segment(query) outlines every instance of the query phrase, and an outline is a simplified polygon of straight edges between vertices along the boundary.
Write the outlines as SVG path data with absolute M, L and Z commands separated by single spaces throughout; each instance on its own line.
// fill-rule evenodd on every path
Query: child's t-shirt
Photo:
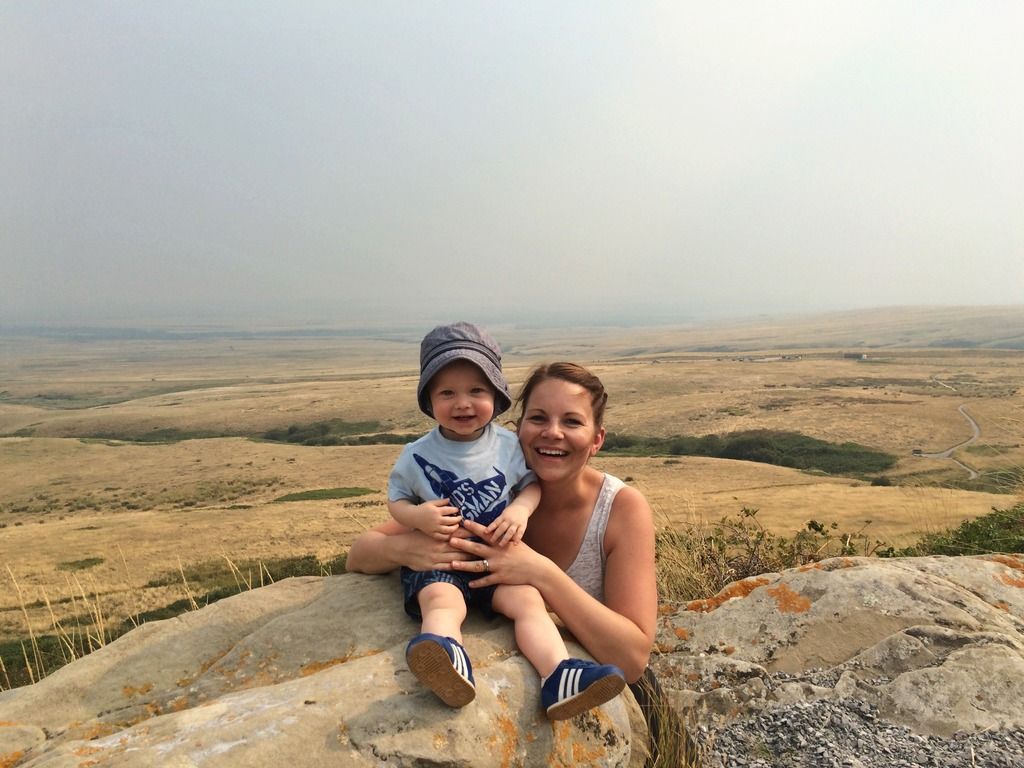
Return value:
M 487 525 L 500 515 L 511 499 L 525 486 L 536 480 L 534 473 L 528 469 L 516 434 L 490 422 L 478 439 L 464 442 L 449 440 L 441 435 L 439 428 L 435 428 L 421 438 L 405 446 L 390 474 L 388 485 L 388 500 L 407 499 L 415 503 L 446 497 L 459 510 L 464 518 Z

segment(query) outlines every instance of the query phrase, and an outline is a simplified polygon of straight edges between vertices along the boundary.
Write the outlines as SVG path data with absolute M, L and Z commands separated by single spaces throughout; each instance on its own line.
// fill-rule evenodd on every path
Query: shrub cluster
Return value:
M 385 433 L 377 432 L 380 428 L 380 423 L 376 421 L 356 422 L 349 422 L 339 419 L 334 419 L 303 425 L 291 425 L 284 429 L 272 429 L 263 434 L 263 439 L 275 442 L 281 442 L 311 446 L 333 446 L 383 444 L 404 444 L 417 438 L 421 435 Z
M 1024 552 L 1024 502 L 1004 510 L 994 508 L 989 514 L 963 523 L 954 529 L 925 535 L 914 545 L 898 550 L 864 534 L 870 520 L 857 532 L 841 532 L 836 522 L 824 523 L 812 520 L 790 536 L 780 536 L 766 530 L 757 519 L 757 509 L 745 508 L 734 515 L 724 517 L 711 526 L 691 525 L 660 530 L 655 538 L 660 597 L 665 600 L 681 602 L 710 597 L 732 582 L 767 573 L 780 571 L 837 556 L 876 556 L 881 557 L 947 555 L 951 556 Z
M 684 455 L 743 460 L 807 470 L 817 470 L 831 474 L 861 476 L 881 472 L 894 466 L 897 460 L 895 456 L 851 442 L 839 444 L 831 443 L 794 432 L 766 430 L 752 430 L 721 435 L 656 437 L 643 437 L 612 433 L 608 433 L 602 451 L 625 455 Z
M 890 548 L 878 553 L 888 556 L 912 556 L 935 554 L 954 556 L 983 554 L 994 552 L 1024 552 L 1024 502 L 1004 511 L 994 507 L 987 515 L 964 522 L 954 529 L 924 535 L 915 545 L 898 550 Z

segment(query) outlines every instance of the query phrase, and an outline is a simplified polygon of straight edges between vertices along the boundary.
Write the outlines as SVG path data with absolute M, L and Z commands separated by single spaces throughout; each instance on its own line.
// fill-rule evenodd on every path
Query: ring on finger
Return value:
M 489 570 L 489 564 L 487 559 L 484 559 L 481 561 L 483 570 L 485 571 Z

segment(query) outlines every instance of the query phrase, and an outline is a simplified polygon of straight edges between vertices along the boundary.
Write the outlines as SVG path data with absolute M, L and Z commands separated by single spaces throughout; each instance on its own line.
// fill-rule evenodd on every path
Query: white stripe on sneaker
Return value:
M 454 655 L 453 665 L 458 674 L 465 679 L 468 678 L 467 671 L 466 657 L 461 647 L 453 644 L 451 647 Z
M 578 695 L 580 679 L 582 675 L 582 669 L 570 669 L 562 671 L 559 683 L 559 693 L 558 700 L 561 701 Z

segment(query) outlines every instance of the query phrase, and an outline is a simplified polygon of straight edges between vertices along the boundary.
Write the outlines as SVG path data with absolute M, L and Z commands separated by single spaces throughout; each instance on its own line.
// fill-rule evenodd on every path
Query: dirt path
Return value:
M 967 411 L 965 405 L 960 405 L 957 410 L 968 422 L 972 431 L 971 437 L 943 451 L 931 453 L 918 452 L 913 455 L 923 458 L 944 459 L 952 461 L 969 473 L 969 479 L 976 479 L 979 475 L 978 471 L 952 456 L 953 453 L 974 443 L 981 437 L 980 427 L 977 422 Z M 937 379 L 932 379 L 938 384 L 955 392 L 955 388 Z

